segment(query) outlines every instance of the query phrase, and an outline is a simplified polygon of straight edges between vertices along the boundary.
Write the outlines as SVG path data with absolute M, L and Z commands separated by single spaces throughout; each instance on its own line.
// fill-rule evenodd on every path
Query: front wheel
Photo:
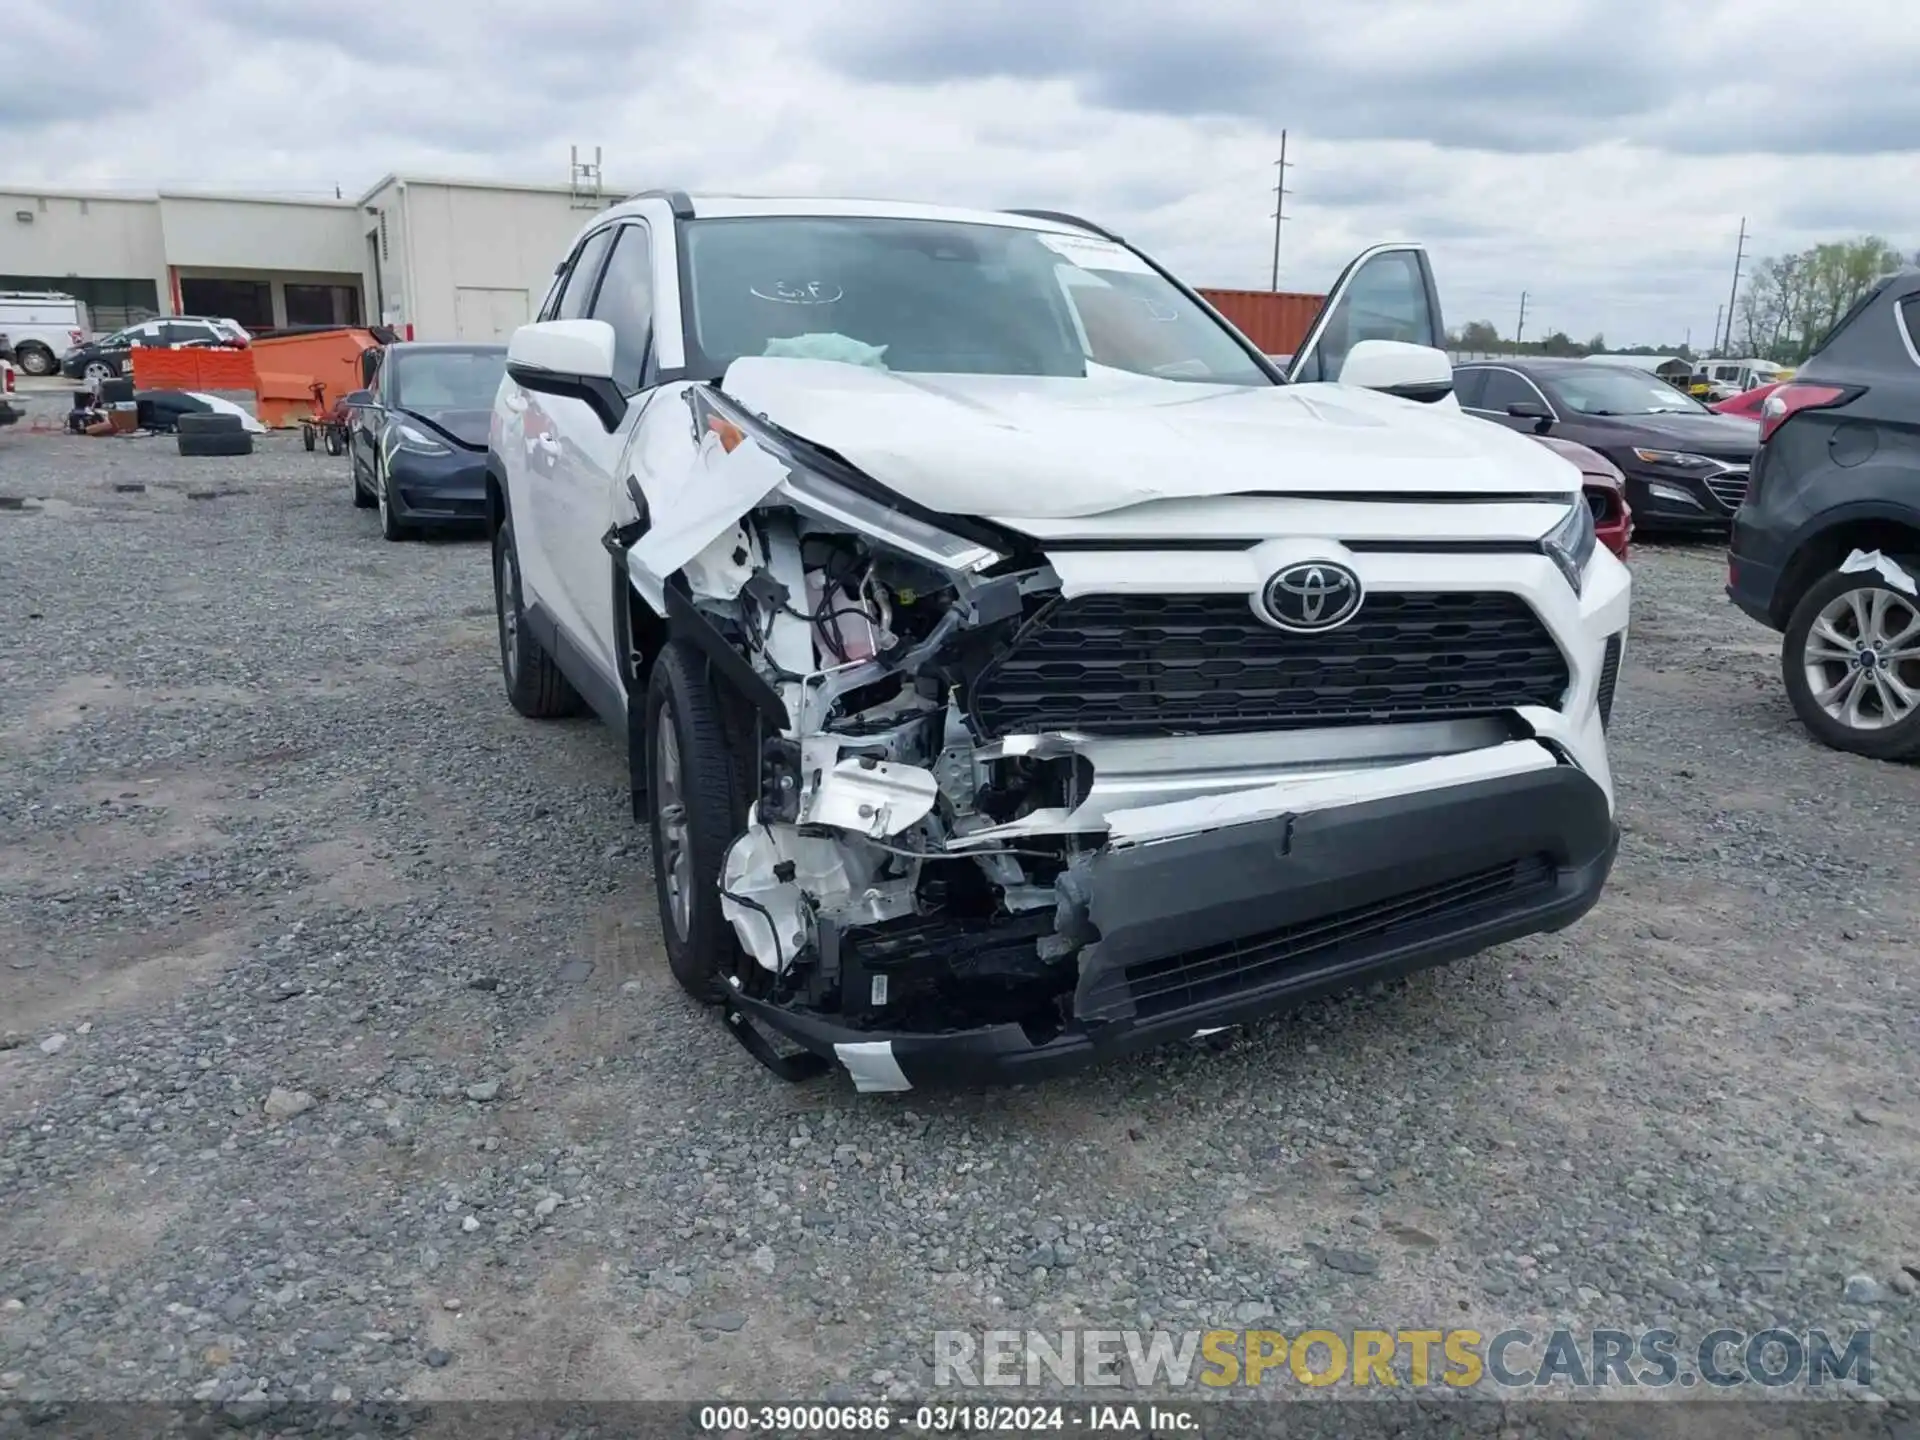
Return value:
M 400 520 L 391 503 L 390 488 L 390 478 L 382 461 L 376 456 L 374 468 L 374 491 L 383 537 L 390 542 L 400 542 L 411 538 L 412 532 L 410 527 Z
M 697 650 L 681 640 L 668 643 L 653 664 L 645 703 L 652 852 L 658 903 L 669 966 L 677 982 L 695 999 L 709 1004 L 723 998 L 723 976 L 733 969 L 739 951 L 731 923 L 721 911 L 719 889 L 726 852 L 746 822 L 732 755 L 706 676 L 706 663 Z
M 1880 759 L 1902 759 L 1920 755 L 1920 597 L 1907 593 L 1877 571 L 1835 572 L 1813 585 L 1797 604 L 1785 632 L 1782 657 L 1784 683 L 1795 712 L 1818 740 L 1832 748 Z M 1899 563 L 1912 574 L 1920 565 L 1911 557 Z
M 21 371 L 31 376 L 42 377 L 55 373 L 57 362 L 51 350 L 39 345 L 28 344 L 19 346 L 14 357 Z
M 502 524 L 494 540 L 494 569 L 497 621 L 503 677 L 509 702 L 520 715 L 538 719 L 562 718 L 578 713 L 582 701 L 530 628 L 524 607 L 516 545 L 510 519 Z
M 109 362 L 95 360 L 87 363 L 84 368 L 83 378 L 95 386 L 109 379 L 118 378 L 118 368 Z

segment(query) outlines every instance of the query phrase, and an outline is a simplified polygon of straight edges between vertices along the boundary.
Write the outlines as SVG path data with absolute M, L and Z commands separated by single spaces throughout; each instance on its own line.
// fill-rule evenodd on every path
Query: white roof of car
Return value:
M 696 218 L 727 218 L 783 216 L 833 216 L 933 220 L 1002 226 L 1065 234 L 1085 234 L 1084 230 L 1073 224 L 998 211 L 953 206 L 872 199 L 805 197 L 772 197 L 725 195 L 688 195 Z M 626 201 L 605 213 L 612 215 L 638 212 L 647 200 L 659 201 L 660 196 L 655 193 Z

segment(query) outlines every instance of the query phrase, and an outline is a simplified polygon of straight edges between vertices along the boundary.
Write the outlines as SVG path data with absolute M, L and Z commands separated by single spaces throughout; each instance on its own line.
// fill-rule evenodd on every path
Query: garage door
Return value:
M 528 292 L 523 289 L 461 287 L 456 289 L 456 326 L 458 339 L 482 343 L 505 343 L 516 328 L 527 323 L 529 316 Z

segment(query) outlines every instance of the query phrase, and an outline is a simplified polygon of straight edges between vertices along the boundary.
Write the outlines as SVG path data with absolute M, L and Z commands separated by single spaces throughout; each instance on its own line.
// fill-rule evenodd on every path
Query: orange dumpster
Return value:
M 361 387 L 361 353 L 379 344 L 365 328 L 343 328 L 254 340 L 249 351 L 257 378 L 259 420 L 269 428 L 288 428 L 324 415 L 346 394 Z

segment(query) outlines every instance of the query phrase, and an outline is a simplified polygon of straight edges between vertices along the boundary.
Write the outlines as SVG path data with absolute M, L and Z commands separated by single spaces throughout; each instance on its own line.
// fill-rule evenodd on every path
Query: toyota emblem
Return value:
M 1318 632 L 1334 629 L 1350 620 L 1360 609 L 1364 593 L 1358 576 L 1346 566 L 1332 561 L 1312 561 L 1293 564 L 1278 571 L 1266 582 L 1261 594 L 1262 618 L 1281 629 L 1299 632 Z

